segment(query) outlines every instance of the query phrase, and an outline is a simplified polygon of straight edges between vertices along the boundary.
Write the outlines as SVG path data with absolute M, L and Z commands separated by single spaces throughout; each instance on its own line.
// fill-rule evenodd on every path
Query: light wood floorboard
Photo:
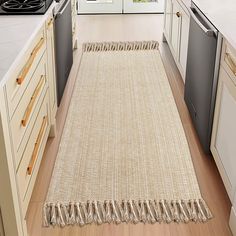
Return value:
M 230 202 L 215 164 L 212 158 L 205 155 L 202 150 L 192 124 L 190 117 L 183 99 L 184 85 L 166 43 L 162 43 L 163 15 L 98 15 L 96 16 L 78 16 L 79 26 L 79 43 L 90 41 L 113 41 L 158 40 L 160 43 L 160 49 L 163 61 L 181 118 L 190 148 L 192 158 L 202 194 L 209 205 L 215 218 L 204 224 L 197 224 L 193 223 L 185 224 L 161 224 L 147 225 L 139 224 L 135 225 L 129 224 L 111 225 L 105 224 L 100 226 L 92 225 L 81 227 L 77 226 L 62 228 L 42 228 L 42 205 L 47 193 L 48 188 L 65 119 L 73 87 L 77 74 L 81 52 L 81 46 L 74 55 L 75 60 L 61 105 L 57 114 L 57 137 L 53 139 L 49 139 L 46 148 L 31 200 L 26 219 L 28 228 L 29 236 L 114 236 L 129 236 L 133 235 L 137 236 L 141 235 L 148 236 L 154 235 L 169 236 L 230 236 L 231 234 L 228 224 L 230 208 Z

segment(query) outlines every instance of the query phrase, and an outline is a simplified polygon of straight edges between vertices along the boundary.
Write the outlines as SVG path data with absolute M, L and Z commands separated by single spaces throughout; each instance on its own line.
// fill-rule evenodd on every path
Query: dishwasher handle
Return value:
M 62 6 L 62 10 L 61 8 L 56 14 L 56 18 L 57 17 L 61 16 L 67 7 L 70 2 L 70 0 L 65 0 L 66 4 L 65 2 Z M 64 6 L 63 7 L 63 5 L 64 5 Z
M 203 24 L 198 18 L 195 13 L 197 12 L 195 8 L 191 7 L 190 8 L 190 14 L 191 16 L 198 25 L 204 32 L 207 36 L 212 37 L 216 35 L 216 31 L 211 29 L 207 29 Z

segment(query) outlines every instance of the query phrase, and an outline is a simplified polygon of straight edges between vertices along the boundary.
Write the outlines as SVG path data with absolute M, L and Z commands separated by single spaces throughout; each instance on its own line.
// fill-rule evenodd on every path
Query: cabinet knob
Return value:
M 181 15 L 181 13 L 180 12 L 176 12 L 176 16 L 179 18 Z

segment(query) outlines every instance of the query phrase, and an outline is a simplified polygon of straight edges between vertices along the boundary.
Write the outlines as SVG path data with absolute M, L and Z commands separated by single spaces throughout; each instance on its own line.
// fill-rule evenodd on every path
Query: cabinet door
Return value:
M 180 14 L 181 16 L 180 36 L 179 53 L 179 58 L 178 58 L 180 66 L 181 73 L 183 77 L 184 82 L 185 80 L 186 69 L 187 61 L 187 56 L 188 44 L 189 32 L 190 16 L 186 13 L 184 9 L 181 8 Z
M 50 102 L 50 106 L 52 115 L 52 119 L 55 119 L 55 115 L 57 108 L 57 103 L 56 84 L 55 63 L 54 43 L 54 39 L 53 22 L 53 18 L 51 18 L 47 23 L 47 55 L 48 73 L 49 84 Z
M 180 11 L 180 7 L 177 1 L 175 0 L 173 2 L 173 10 L 172 15 L 173 13 L 172 20 L 172 27 L 171 40 L 171 44 L 173 51 L 174 55 L 173 55 L 176 59 L 179 51 L 179 34 L 181 18 Z
M 220 172 L 228 193 L 232 202 L 234 194 L 236 183 L 236 173 L 235 169 L 236 165 L 236 105 L 236 86 L 226 72 L 222 66 L 220 72 L 219 79 L 215 112 L 214 119 L 213 131 L 212 136 L 211 149 L 215 160 Z
M 165 35 L 167 40 L 170 41 L 171 33 L 172 16 L 172 0 L 166 0 L 165 7 L 165 27 L 164 25 Z

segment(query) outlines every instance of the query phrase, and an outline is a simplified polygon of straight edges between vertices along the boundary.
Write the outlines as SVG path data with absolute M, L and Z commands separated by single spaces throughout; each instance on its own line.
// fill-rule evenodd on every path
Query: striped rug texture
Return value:
M 132 42 L 90 43 L 84 44 L 82 58 L 78 76 L 74 89 L 56 161 L 43 211 L 44 226 L 56 225 L 63 226 L 76 224 L 81 226 L 90 223 L 113 223 L 129 222 L 133 223 L 180 222 L 204 222 L 213 217 L 201 195 L 191 159 L 189 148 L 180 118 L 165 71 L 158 48 L 158 42 Z

